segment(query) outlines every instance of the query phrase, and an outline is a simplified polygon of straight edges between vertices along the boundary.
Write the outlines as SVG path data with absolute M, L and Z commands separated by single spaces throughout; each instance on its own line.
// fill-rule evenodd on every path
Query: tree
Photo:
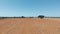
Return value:
M 39 15 L 38 18 L 42 18 L 40 19 L 44 18 L 44 15 Z
M 21 18 L 25 18 L 23 15 Z

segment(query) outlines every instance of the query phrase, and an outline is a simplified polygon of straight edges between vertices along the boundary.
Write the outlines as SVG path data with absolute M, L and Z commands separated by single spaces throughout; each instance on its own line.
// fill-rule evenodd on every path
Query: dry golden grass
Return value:
M 4 19 L 0 19 L 0 34 L 60 34 L 60 17 L 59 19 L 57 18 L 46 18 L 42 19 L 38 18 L 8 18 Z

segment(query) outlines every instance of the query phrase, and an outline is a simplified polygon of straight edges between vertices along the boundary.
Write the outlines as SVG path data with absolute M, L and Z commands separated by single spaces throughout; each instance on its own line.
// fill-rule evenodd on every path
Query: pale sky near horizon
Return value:
M 36 16 L 40 15 L 51 16 L 56 16 L 60 17 L 60 0 L 0 0 L 0 16 Z

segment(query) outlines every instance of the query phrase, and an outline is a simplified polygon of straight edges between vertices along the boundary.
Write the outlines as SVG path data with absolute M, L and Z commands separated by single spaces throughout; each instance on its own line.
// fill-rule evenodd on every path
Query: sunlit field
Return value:
M 60 34 L 60 18 L 43 18 L 45 19 L 37 18 L 9 18 L 1 19 L 0 17 L 0 34 Z

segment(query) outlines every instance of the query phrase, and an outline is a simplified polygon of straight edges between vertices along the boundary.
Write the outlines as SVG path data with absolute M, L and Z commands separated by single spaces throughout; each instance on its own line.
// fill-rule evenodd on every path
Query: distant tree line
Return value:
M 0 17 L 0 19 L 3 18 L 1 19 L 8 18 L 35 18 L 33 17 L 26 17 L 22 16 L 20 17 Z M 44 15 L 40 15 L 38 16 L 37 17 L 37 18 L 41 18 L 41 19 L 45 17 Z

